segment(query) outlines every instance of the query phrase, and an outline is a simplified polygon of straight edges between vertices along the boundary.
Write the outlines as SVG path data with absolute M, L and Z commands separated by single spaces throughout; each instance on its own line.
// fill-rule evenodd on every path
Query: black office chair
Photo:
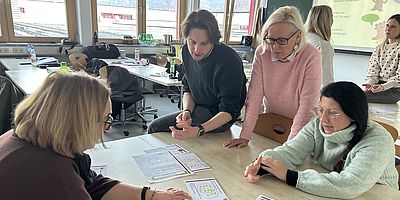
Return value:
M 0 77 L 0 135 L 1 135 L 7 131 L 12 128 L 12 111 L 13 113 L 15 107 L 23 98 L 23 93 L 19 91 L 9 79 L 5 77 L 1 76 Z
M 107 76 L 106 76 L 111 88 L 112 113 L 115 120 L 119 114 L 119 121 L 113 122 L 112 125 L 116 125 L 121 124 L 125 136 L 129 135 L 126 126 L 128 124 L 137 124 L 128 120 L 127 117 L 126 109 L 137 102 L 144 98 L 143 96 L 138 83 L 136 77 L 130 74 L 128 70 L 124 68 L 115 66 L 107 66 L 105 69 L 107 69 Z M 143 120 L 142 128 L 147 129 L 147 121 Z M 104 72 L 104 68 L 100 71 Z

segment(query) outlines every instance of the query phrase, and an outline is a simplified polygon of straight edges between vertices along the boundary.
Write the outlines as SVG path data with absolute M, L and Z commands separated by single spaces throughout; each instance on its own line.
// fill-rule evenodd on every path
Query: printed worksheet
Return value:
M 191 195 L 193 200 L 228 200 L 228 198 L 215 178 L 209 178 L 205 179 L 186 180 L 185 183 L 186 186 L 190 195 Z
M 107 176 L 107 165 L 93 165 L 95 166 L 91 166 L 91 171 L 92 169 L 95 173 L 96 171 L 96 174 L 102 174 L 103 176 Z
M 273 199 L 265 196 L 261 194 L 255 199 L 258 200 L 273 200 Z
M 150 183 L 163 181 L 168 180 L 179 177 L 189 175 L 192 173 L 181 165 L 173 155 L 168 151 L 161 151 L 163 152 L 148 153 L 141 155 L 136 156 L 132 156 L 135 161 L 147 179 Z
M 181 154 L 174 155 L 186 168 L 187 169 L 193 173 L 206 170 L 210 170 L 211 169 L 209 165 L 206 163 L 194 153 L 185 153 Z
M 161 152 L 168 151 L 172 153 L 174 155 L 183 154 L 189 152 L 178 144 L 170 144 L 172 145 L 167 145 L 162 147 L 146 150 L 143 151 L 146 153 L 150 153 Z

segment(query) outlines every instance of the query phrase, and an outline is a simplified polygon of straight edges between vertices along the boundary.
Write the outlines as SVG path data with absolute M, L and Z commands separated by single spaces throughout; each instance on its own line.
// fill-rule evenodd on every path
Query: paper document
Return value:
M 168 151 L 172 153 L 174 155 L 176 155 L 184 153 L 188 153 L 189 152 L 178 144 L 173 144 L 171 145 L 167 145 L 162 147 L 146 150 L 143 152 L 148 153 L 163 152 Z
M 189 175 L 192 173 L 178 162 L 176 158 L 170 152 L 166 151 L 161 151 L 163 152 L 148 153 L 141 155 L 133 156 L 133 158 L 147 179 L 150 183 L 163 181 L 168 180 L 179 177 Z
M 101 174 L 104 176 L 107 176 L 107 166 L 105 165 L 98 165 L 96 166 L 91 166 L 91 170 L 92 170 L 98 174 L 98 175 Z
M 185 183 L 186 186 L 190 195 L 191 195 L 193 200 L 228 200 L 228 198 L 215 178 L 209 178 L 205 179 L 186 180 Z
M 209 165 L 206 163 L 194 153 L 186 153 L 182 154 L 178 154 L 174 156 L 177 158 L 191 173 L 193 173 L 206 170 L 210 170 L 211 169 Z

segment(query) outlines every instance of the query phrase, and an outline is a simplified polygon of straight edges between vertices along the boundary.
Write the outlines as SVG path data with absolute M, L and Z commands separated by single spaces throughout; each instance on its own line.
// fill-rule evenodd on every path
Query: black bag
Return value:
M 85 70 L 86 72 L 95 76 L 99 76 L 99 72 L 100 68 L 105 67 L 103 66 L 108 66 L 108 64 L 102 60 L 97 58 L 94 58 L 88 62 L 85 68 Z
M 119 49 L 113 44 L 102 43 L 98 43 L 92 46 L 89 46 L 85 48 L 84 53 L 88 56 L 87 61 L 89 61 L 93 58 L 113 59 L 117 58 L 120 56 Z

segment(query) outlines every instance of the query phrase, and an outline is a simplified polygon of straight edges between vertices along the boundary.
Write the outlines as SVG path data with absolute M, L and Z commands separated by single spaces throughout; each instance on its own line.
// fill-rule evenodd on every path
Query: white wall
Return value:
M 335 53 L 334 58 L 334 80 L 336 81 L 340 81 L 342 80 L 354 82 L 360 86 L 364 83 L 364 79 L 368 68 L 368 63 L 370 56 L 361 55 L 349 54 L 339 53 Z

